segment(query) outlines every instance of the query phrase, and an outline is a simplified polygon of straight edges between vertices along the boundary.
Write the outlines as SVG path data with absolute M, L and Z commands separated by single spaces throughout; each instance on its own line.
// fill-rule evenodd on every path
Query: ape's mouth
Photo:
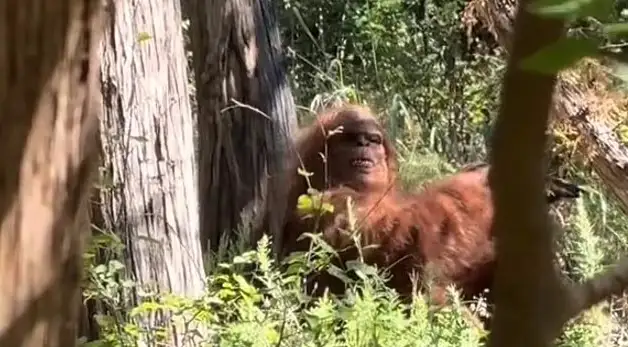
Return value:
M 363 158 L 356 158 L 351 161 L 351 165 L 356 168 L 366 169 L 371 168 L 374 166 L 374 161 L 368 158 L 361 157 Z

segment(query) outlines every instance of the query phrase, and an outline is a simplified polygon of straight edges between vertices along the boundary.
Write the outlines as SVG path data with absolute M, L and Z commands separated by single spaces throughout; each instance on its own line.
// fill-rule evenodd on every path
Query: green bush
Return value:
M 374 268 L 358 262 L 349 262 L 346 269 L 328 268 L 329 252 L 319 244 L 307 253 L 295 254 L 286 260 L 284 267 L 278 266 L 270 255 L 270 241 L 264 236 L 256 249 L 238 254 L 232 250 L 221 250 L 222 258 L 217 257 L 207 280 L 207 290 L 201 298 L 193 299 L 166 294 L 143 294 L 142 302 L 134 306 L 121 298 L 130 294 L 121 289 L 133 287 L 127 283 L 121 286 L 119 276 L 124 270 L 124 266 L 113 259 L 104 265 L 94 265 L 88 261 L 85 294 L 105 304 L 109 313 L 97 316 L 102 333 L 101 340 L 85 344 L 91 346 L 132 346 L 139 339 L 156 343 L 167 338 L 170 326 L 193 326 L 205 332 L 203 343 L 196 345 L 220 346 L 480 346 L 484 332 L 467 323 L 461 313 L 461 304 L 453 287 L 450 294 L 454 305 L 434 311 L 422 295 L 417 294 L 411 304 L 402 303 L 395 293 L 383 284 L 382 275 Z M 574 215 L 567 219 L 567 228 L 561 239 L 563 246 L 560 255 L 564 260 L 565 270 L 576 281 L 598 270 L 606 259 L 598 243 L 599 239 L 592 231 L 596 221 L 589 216 L 605 217 L 599 209 L 594 194 L 586 196 L 576 204 Z M 627 330 L 616 314 L 609 314 L 607 305 L 603 304 L 589 310 L 570 324 L 557 343 L 564 347 L 581 347 L 618 346 Z M 331 270 L 345 280 L 349 287 L 345 297 L 341 298 L 328 294 L 318 299 L 311 299 L 303 294 L 303 276 L 315 268 Z M 147 329 L 143 322 L 167 312 L 171 316 L 161 328 Z M 106 244 L 106 239 L 119 250 L 120 246 L 115 238 L 94 238 L 93 245 L 111 249 Z M 196 331 L 191 328 L 183 334 L 193 335 Z M 355 275 L 352 280 L 346 275 L 350 272 Z M 318 255 L 319 262 L 311 261 Z M 470 307 L 478 307 L 480 301 Z
M 307 266 L 307 254 L 295 254 L 288 262 L 293 265 L 286 271 L 280 271 L 270 257 L 270 241 L 265 237 L 258 243 L 258 248 L 234 257 L 227 262 L 221 262 L 207 280 L 208 285 L 204 296 L 194 300 L 167 294 L 154 296 L 130 310 L 127 321 L 119 325 L 111 315 L 100 319 L 103 335 L 100 341 L 90 343 L 91 346 L 130 346 L 132 341 L 140 338 L 155 342 L 165 339 L 168 325 L 161 329 L 145 330 L 140 321 L 153 317 L 160 312 L 167 312 L 171 314 L 170 324 L 174 325 L 180 321 L 201 326 L 205 334 L 205 339 L 201 345 L 216 346 L 383 346 L 476 346 L 484 332 L 467 324 L 461 314 L 461 305 L 458 300 L 450 307 L 434 312 L 422 297 L 417 296 L 412 304 L 402 304 L 396 294 L 384 285 L 375 268 L 356 262 L 352 270 L 358 278 L 351 282 L 346 296 L 340 299 L 328 294 L 314 301 L 303 294 L 301 277 L 312 268 Z M 243 268 L 255 268 L 246 273 Z M 452 290 L 452 298 L 457 298 L 457 294 Z

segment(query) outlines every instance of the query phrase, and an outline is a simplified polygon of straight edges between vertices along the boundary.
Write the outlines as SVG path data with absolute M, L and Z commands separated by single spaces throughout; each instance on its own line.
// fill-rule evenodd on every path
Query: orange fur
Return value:
M 345 198 L 351 197 L 355 206 L 355 215 L 359 223 L 362 246 L 378 245 L 363 252 L 365 262 L 387 269 L 391 276 L 388 284 L 403 296 L 411 294 L 412 284 L 410 275 L 414 270 L 420 275 L 424 273 L 427 266 L 434 270 L 431 297 L 441 304 L 445 302 L 445 287 L 453 283 L 462 291 L 463 297 L 470 298 L 482 292 L 491 286 L 495 259 L 491 226 L 493 215 L 491 192 L 488 186 L 488 165 L 473 165 L 444 179 L 428 184 L 417 192 L 404 192 L 396 185 L 397 173 L 396 153 L 383 128 L 367 108 L 349 105 L 327 111 L 318 117 L 318 121 L 303 130 L 298 138 L 297 147 L 306 169 L 314 173 L 312 177 L 312 187 L 324 192 L 325 199 L 334 205 L 334 213 L 321 216 L 319 228 L 327 242 L 340 252 L 342 260 L 356 259 L 357 253 L 352 241 L 342 230 L 348 227 Z M 325 151 L 325 136 L 322 129 L 328 132 L 342 124 L 348 132 L 358 130 L 351 128 L 351 119 L 360 119 L 372 125 L 358 129 L 377 129 L 384 135 L 381 144 L 385 150 L 385 164 L 387 175 L 382 176 L 381 169 L 367 185 L 355 186 L 332 176 L 328 185 L 323 178 L 325 169 L 319 152 Z M 291 188 L 287 222 L 284 228 L 285 251 L 305 250 L 309 242 L 296 243 L 296 238 L 304 232 L 313 232 L 313 219 L 303 220 L 295 210 L 298 196 L 307 192 L 306 180 L 297 174 L 294 164 L 295 176 Z M 322 274 L 316 278 L 319 285 L 339 294 L 345 289 L 340 282 L 330 276 Z M 342 168 L 350 158 L 330 158 L 328 165 Z M 343 146 L 358 146 L 349 142 L 339 142 Z M 379 147 L 374 144 L 370 147 L 375 154 Z
M 348 229 L 345 200 L 349 195 L 355 203 L 354 211 L 361 234 L 362 247 L 377 245 L 377 248 L 370 247 L 362 251 L 365 262 L 387 269 L 390 275 L 389 285 L 403 296 L 410 296 L 412 287 L 410 274 L 415 271 L 421 276 L 425 266 L 429 265 L 434 271 L 432 294 L 434 301 L 444 303 L 446 286 L 452 283 L 461 289 L 463 296 L 469 299 L 491 286 L 494 261 L 494 255 L 491 231 L 492 209 L 490 192 L 485 185 L 486 175 L 479 171 L 471 171 L 457 174 L 428 186 L 418 193 L 410 194 L 395 190 L 382 197 L 366 192 L 360 193 L 347 188 L 337 188 L 327 192 L 327 199 L 334 207 L 335 214 L 322 219 L 320 224 L 324 239 L 337 250 L 346 250 L 340 253 L 343 261 L 353 259 L 358 255 L 353 242 L 343 230 Z M 332 287 L 338 294 L 343 288 L 336 283 Z M 323 286 L 328 284 L 318 283 Z

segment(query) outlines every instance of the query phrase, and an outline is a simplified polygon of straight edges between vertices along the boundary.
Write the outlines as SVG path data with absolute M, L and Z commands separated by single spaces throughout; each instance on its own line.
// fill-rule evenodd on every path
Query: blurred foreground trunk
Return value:
M 125 244 L 126 263 L 133 280 L 137 281 L 136 304 L 143 302 L 142 293 L 170 293 L 195 297 L 203 293 L 204 277 L 199 239 L 199 222 L 193 136 L 194 125 L 189 95 L 180 5 L 178 1 L 160 0 L 143 1 L 133 0 L 119 2 L 109 0 L 106 33 L 103 45 L 102 88 L 104 103 L 104 112 L 101 123 L 101 136 L 103 159 L 103 185 L 100 194 L 104 230 L 118 234 Z M 141 342 L 151 345 L 156 343 L 156 326 L 165 326 L 169 334 L 175 331 L 168 312 L 159 312 L 141 320 L 153 335 L 140 335 Z M 184 340 L 185 328 L 177 327 L 176 333 L 166 341 L 168 346 L 182 346 L 191 343 Z
M 0 131 L 0 147 L 4 151 L 0 167 L 0 314 L 0 346 L 52 346 L 67 347 L 75 345 L 80 293 L 84 236 L 89 230 L 86 225 L 87 199 L 97 161 L 97 131 L 101 100 L 97 82 L 99 62 L 97 51 L 102 29 L 100 1 L 86 0 L 29 1 L 6 0 L 0 6 L 3 19 L 0 23 Z
M 252 232 L 246 241 L 255 242 L 263 233 L 278 231 L 283 219 L 287 190 L 284 165 L 291 154 L 290 141 L 296 126 L 296 111 L 284 64 L 277 21 L 272 2 L 267 0 L 185 0 L 190 22 L 190 33 L 197 93 L 199 133 L 199 175 L 201 214 L 201 241 L 204 252 L 218 250 L 221 240 L 234 241 L 236 231 Z M 280 233 L 272 236 L 275 250 L 281 245 Z
M 591 75 L 590 73 L 576 69 L 571 69 L 560 73 L 554 96 L 554 101 L 552 107 L 553 116 L 558 121 L 568 127 L 575 128 L 583 141 L 579 142 L 580 150 L 591 162 L 593 168 L 619 202 L 624 213 L 628 214 L 628 149 L 614 133 L 612 127 L 605 123 L 602 119 L 608 119 L 608 112 L 618 111 L 618 117 L 625 117 L 625 110 L 619 110 L 623 106 L 609 107 L 608 103 L 622 103 L 626 101 L 620 97 L 610 98 L 608 93 L 601 93 L 593 87 L 594 83 L 583 83 L 577 74 Z M 469 34 L 483 30 L 488 30 L 501 47 L 510 53 L 514 18 L 517 0 L 471 0 L 468 4 L 463 15 L 463 23 Z M 603 74 L 599 66 L 593 74 Z
M 611 295 L 621 293 L 628 285 L 628 258 L 624 258 L 619 264 L 580 283 L 572 283 L 564 279 L 553 263 L 555 224 L 551 225 L 544 189 L 546 135 L 557 85 L 557 73 L 544 74 L 520 68 L 522 60 L 564 36 L 564 22 L 537 17 L 524 9 L 534 0 L 520 0 L 517 9 L 511 9 L 516 15 L 509 43 L 510 54 L 504 79 L 499 112 L 491 141 L 491 147 L 489 181 L 493 196 L 495 215 L 492 228 L 496 238 L 496 268 L 493 289 L 495 300 L 495 309 L 487 347 L 551 347 L 568 321 Z
M 559 277 L 553 266 L 553 238 L 545 192 L 545 169 L 546 128 L 549 122 L 549 111 L 557 75 L 547 75 L 523 70 L 519 67 L 522 60 L 534 52 L 560 38 L 563 31 L 563 22 L 542 19 L 522 9 L 533 0 L 521 0 L 513 34 L 513 48 L 507 62 L 507 69 L 504 75 L 499 114 L 496 120 L 491 145 L 489 181 L 492 192 L 495 215 L 492 227 L 496 236 L 496 269 L 493 287 L 495 307 L 488 347 L 549 347 L 562 328 L 565 308 L 569 302 L 563 297 L 564 290 Z M 545 32 L 542 37 L 535 32 Z

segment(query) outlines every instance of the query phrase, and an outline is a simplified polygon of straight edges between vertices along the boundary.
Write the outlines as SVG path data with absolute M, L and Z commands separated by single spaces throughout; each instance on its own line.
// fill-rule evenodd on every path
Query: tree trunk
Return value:
M 567 321 L 611 295 L 620 293 L 628 287 L 628 257 L 614 267 L 586 280 L 583 284 L 570 283 L 563 279 L 552 263 L 554 231 L 550 223 L 543 188 L 545 168 L 544 158 L 546 135 L 552 105 L 558 74 L 545 75 L 523 70 L 520 66 L 523 59 L 559 38 L 564 28 L 564 22 L 540 18 L 524 9 L 534 0 L 521 0 L 517 9 L 512 9 L 516 16 L 512 41 L 511 51 L 504 80 L 499 113 L 491 142 L 491 169 L 489 173 L 489 183 L 492 191 L 495 214 L 493 228 L 496 239 L 496 272 L 493 286 L 496 306 L 487 347 L 548 347 L 552 345 Z
M 100 109 L 100 94 L 97 89 L 98 63 L 97 44 L 101 37 L 101 2 L 85 0 L 37 1 L 25 2 L 8 0 L 1 4 L 3 19 L 0 23 L 0 116 L 0 143 L 3 153 L 0 169 L 0 272 L 0 346 L 75 346 L 79 305 L 82 256 L 87 199 L 96 163 L 98 144 L 96 134 Z
M 126 244 L 127 264 L 137 281 L 144 287 L 149 286 L 154 290 L 182 295 L 198 295 L 202 293 L 204 275 L 199 241 L 199 222 L 193 136 L 193 122 L 189 97 L 180 5 L 177 1 L 156 0 L 144 1 L 132 0 L 120 2 L 108 0 L 109 17 L 103 49 L 102 82 L 104 102 L 104 114 L 101 124 L 101 137 L 105 175 L 109 180 L 110 188 L 101 190 L 102 214 L 106 229 L 119 233 Z M 180 336 L 173 336 L 177 340 L 168 345 L 181 345 Z
M 615 102 L 606 95 L 598 95 L 591 83 L 583 83 L 577 78 L 578 71 L 566 71 L 561 74 L 558 81 L 553 106 L 553 116 L 564 125 L 575 128 L 583 140 L 579 144 L 582 151 L 591 161 L 593 168 L 619 202 L 624 213 L 628 214 L 628 150 L 617 137 L 609 126 L 598 120 L 607 118 L 608 106 L 599 107 Z M 501 46 L 510 51 L 516 0 L 471 0 L 464 11 L 463 22 L 469 33 L 480 28 L 487 29 Z M 594 102 L 604 97 L 604 102 Z M 617 117 L 625 117 L 624 113 Z
M 233 239 L 233 231 L 254 231 L 250 241 L 255 241 L 261 236 L 256 230 L 278 231 L 283 218 L 287 189 L 284 168 L 290 154 L 289 142 L 296 125 L 295 107 L 284 66 L 276 17 L 269 0 L 187 0 L 187 11 L 190 18 L 190 30 L 199 113 L 199 186 L 201 209 L 201 240 L 204 252 L 208 249 L 217 250 L 222 237 Z M 276 233 L 273 240 L 276 251 L 281 245 L 280 233 Z M 270 218 L 262 222 L 266 212 L 270 212 Z
M 534 0 L 521 0 L 516 19 L 512 51 L 504 78 L 499 112 L 491 141 L 489 182 L 493 195 L 495 215 L 492 227 L 496 236 L 496 272 L 493 286 L 496 305 L 488 347 L 549 347 L 562 326 L 557 314 L 563 310 L 562 287 L 553 266 L 553 235 L 550 226 L 545 191 L 545 162 L 546 134 L 553 91 L 556 83 L 556 74 L 548 75 L 525 71 L 519 67 L 522 60 L 539 49 L 560 38 L 564 26 L 562 21 L 542 19 L 523 9 Z M 546 33 L 541 37 L 538 32 Z

